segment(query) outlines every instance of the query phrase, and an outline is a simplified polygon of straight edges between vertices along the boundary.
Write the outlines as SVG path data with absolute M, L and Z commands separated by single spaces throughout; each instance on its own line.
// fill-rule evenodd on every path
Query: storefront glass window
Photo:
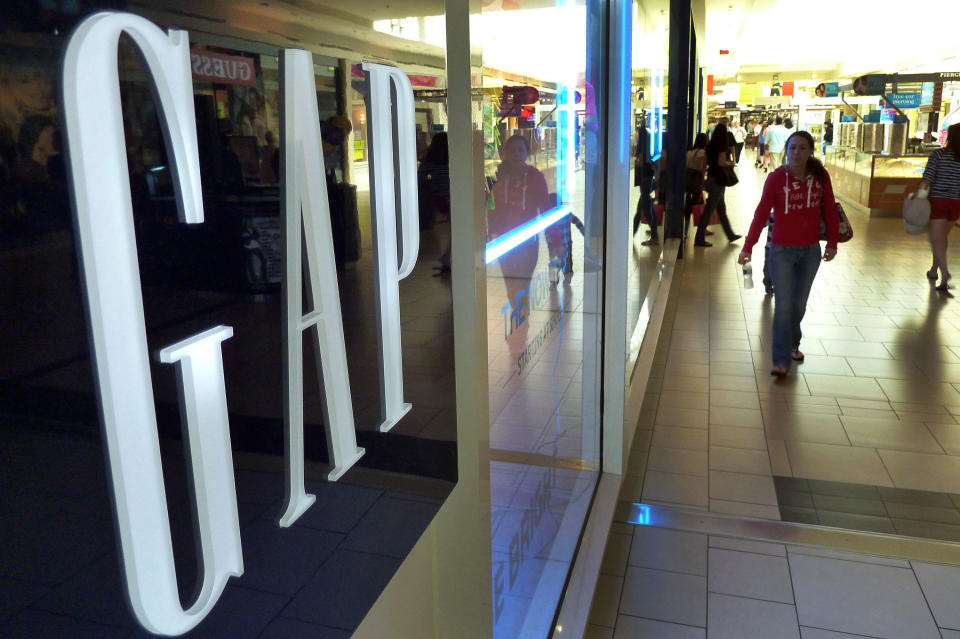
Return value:
M 190 637 L 348 636 L 357 626 L 422 533 L 457 480 L 453 329 L 449 276 L 433 268 L 449 247 L 449 184 L 446 175 L 443 41 L 408 52 L 401 39 L 368 30 L 345 49 L 343 28 L 306 8 L 294 14 L 260 5 L 205 0 L 187 12 L 165 8 L 165 3 L 88 2 L 12 2 L 0 9 L 0 360 L 0 625 L 9 636 L 115 637 L 148 636 L 125 601 L 121 554 L 115 529 L 114 490 L 100 424 L 95 363 L 92 358 L 83 281 L 92 256 L 78 257 L 61 108 L 62 55 L 73 27 L 97 10 L 138 12 L 162 29 L 177 28 L 188 32 L 204 215 L 202 225 L 178 222 L 173 168 L 149 74 L 130 38 L 119 40 L 119 86 L 138 271 L 149 354 L 220 324 L 232 327 L 233 336 L 222 343 L 225 390 L 244 572 L 230 581 L 218 602 Z M 327 409 L 312 328 L 302 334 L 305 484 L 317 500 L 290 527 L 278 527 L 286 486 L 284 301 L 280 291 L 284 271 L 280 49 L 286 47 L 311 50 L 324 165 L 315 179 L 326 185 L 331 228 L 332 266 L 322 275 L 338 289 L 355 437 L 365 454 L 336 481 L 328 481 Z M 399 282 L 400 317 L 381 317 L 371 213 L 367 81 L 359 65 L 370 56 L 362 43 L 375 41 L 378 61 L 394 55 L 412 80 L 420 181 L 419 254 L 412 272 Z M 152 361 L 149 372 L 179 596 L 186 609 L 202 576 L 195 544 L 195 504 L 176 367 Z M 382 432 L 384 370 L 377 340 L 382 323 L 399 323 L 404 401 L 413 405 L 388 432 Z M 315 310 L 309 281 L 292 282 L 304 291 L 304 316 Z
M 494 636 L 499 639 L 548 635 L 599 472 L 603 265 L 602 92 L 602 58 L 603 8 L 600 2 L 561 2 L 536 9 L 511 9 L 498 3 L 484 11 L 471 25 L 473 41 L 482 51 L 482 114 L 484 175 L 486 180 L 488 340 L 489 357 Z
M 626 345 L 627 371 L 626 378 L 628 385 L 647 329 L 653 304 L 658 292 L 661 249 L 664 239 L 662 222 L 666 196 L 666 162 L 663 143 L 666 125 L 666 82 L 668 66 L 668 3 L 644 1 L 633 3 L 632 82 L 632 99 L 633 120 L 632 142 L 633 156 L 631 204 L 633 236 L 628 261 L 629 267 Z

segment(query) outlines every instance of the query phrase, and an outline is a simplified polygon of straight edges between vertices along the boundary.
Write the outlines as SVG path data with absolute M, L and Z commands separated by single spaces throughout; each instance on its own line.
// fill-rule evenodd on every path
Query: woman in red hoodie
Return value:
M 774 217 L 771 273 L 775 292 L 772 375 L 780 377 L 787 375 L 791 361 L 803 362 L 804 356 L 799 347 L 802 335 L 800 327 L 811 288 L 821 260 L 820 239 L 821 219 L 825 225 L 827 244 L 822 254 L 823 261 L 830 261 L 836 256 L 839 231 L 839 219 L 830 178 L 822 163 L 813 157 L 814 141 L 807 131 L 795 131 L 786 142 L 787 162 L 768 176 L 738 263 L 743 264 L 751 260 L 751 252 L 768 220 L 772 208 Z

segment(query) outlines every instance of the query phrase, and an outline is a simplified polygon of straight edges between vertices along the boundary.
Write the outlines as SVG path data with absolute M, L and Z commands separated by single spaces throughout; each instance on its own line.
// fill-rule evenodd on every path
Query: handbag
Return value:
M 838 242 L 841 243 L 847 242 L 853 238 L 853 230 L 848 218 L 845 213 L 840 203 L 836 201 L 836 208 L 839 220 L 839 233 Z M 827 241 L 826 230 L 826 225 L 822 215 L 822 204 L 821 207 L 820 241 Z
M 733 166 L 721 167 L 723 177 L 721 183 L 726 187 L 731 187 L 736 185 L 739 181 Z
M 919 188 L 908 196 L 903 205 L 902 214 L 906 231 L 909 234 L 919 234 L 923 233 L 929 224 L 931 209 L 928 197 L 929 190 Z
M 703 171 L 694 166 L 690 166 L 691 158 L 688 157 L 685 178 L 685 185 L 684 189 L 687 194 L 699 195 L 704 189 L 705 179 Z M 693 160 L 695 160 L 703 153 L 702 149 L 693 150 Z
M 686 168 L 685 185 L 685 193 L 698 194 L 702 192 L 704 188 L 704 176 L 702 172 L 693 168 Z

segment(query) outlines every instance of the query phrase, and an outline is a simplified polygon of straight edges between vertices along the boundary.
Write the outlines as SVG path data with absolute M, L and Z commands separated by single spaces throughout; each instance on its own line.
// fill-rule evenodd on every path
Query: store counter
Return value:
M 895 156 L 862 152 L 850 147 L 827 146 L 824 163 L 831 177 L 835 193 L 843 199 L 844 203 L 866 211 L 873 217 L 899 216 L 903 201 L 919 185 L 928 155 L 907 155 Z

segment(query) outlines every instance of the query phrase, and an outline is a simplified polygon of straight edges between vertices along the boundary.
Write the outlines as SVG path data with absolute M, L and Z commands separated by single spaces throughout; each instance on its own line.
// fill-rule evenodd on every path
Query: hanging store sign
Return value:
M 64 55 L 62 102 L 72 181 L 72 196 L 103 429 L 111 477 L 127 598 L 138 622 L 154 635 L 181 635 L 198 625 L 215 606 L 230 578 L 244 574 L 221 346 L 233 333 L 229 326 L 216 326 L 157 351 L 156 360 L 178 366 L 200 548 L 201 579 L 195 600 L 185 610 L 179 599 L 150 370 L 120 98 L 117 57 L 119 37 L 126 34 L 138 48 L 154 84 L 166 135 L 180 222 L 199 225 L 204 219 L 188 33 L 173 29 L 166 33 L 142 17 L 127 13 L 101 12 L 84 19 L 73 32 Z M 287 483 L 281 526 L 289 526 L 315 502 L 304 490 L 302 331 L 311 328 L 326 412 L 325 428 L 334 481 L 364 454 L 356 442 L 325 180 L 314 178 L 324 173 L 312 54 L 290 49 L 282 53 L 284 223 L 284 296 L 287 350 L 284 373 Z M 394 67 L 364 63 L 371 90 L 367 113 L 373 142 L 371 169 L 381 360 L 382 431 L 390 429 L 411 407 L 403 399 L 398 282 L 412 271 L 419 249 L 413 97 L 409 79 Z M 302 314 L 304 291 L 314 312 Z M 395 123 L 391 114 L 391 90 L 396 91 Z M 395 172 L 404 188 L 394 192 Z
M 231 55 L 210 51 L 199 47 L 191 50 L 190 55 L 190 66 L 192 75 L 195 80 L 225 84 L 251 86 L 256 86 L 255 66 L 252 58 Z
M 886 106 L 890 103 L 899 108 L 916 108 L 920 106 L 921 102 L 921 93 L 895 93 L 893 94 L 889 94 L 881 100 L 882 105 Z M 932 90 L 931 92 L 931 102 L 932 100 Z

